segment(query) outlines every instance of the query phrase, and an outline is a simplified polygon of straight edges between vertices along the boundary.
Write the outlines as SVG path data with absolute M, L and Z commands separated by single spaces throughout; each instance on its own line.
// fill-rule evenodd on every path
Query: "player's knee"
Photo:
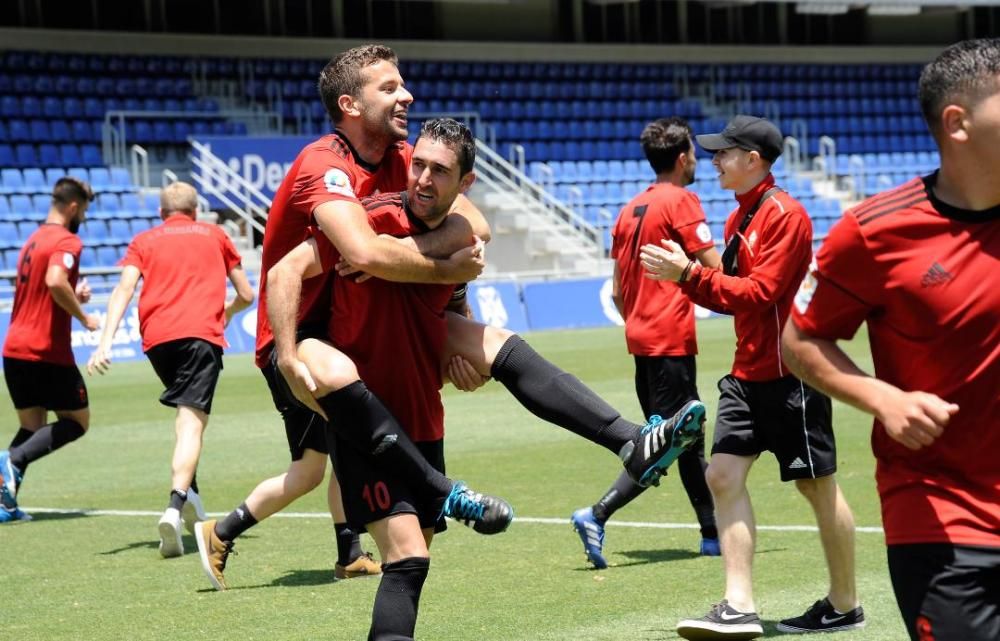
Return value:
M 319 398 L 359 380 L 357 369 L 351 360 L 339 352 L 331 352 L 321 362 L 308 364 L 317 389 L 314 395 Z
M 717 497 L 725 497 L 735 493 L 741 490 L 742 482 L 742 478 L 727 466 L 715 464 L 710 464 L 705 473 L 706 481 L 713 495 Z
M 833 487 L 832 477 L 822 477 L 813 479 L 799 479 L 795 480 L 795 485 L 797 489 L 811 504 L 821 500 Z
M 294 462 L 287 473 L 286 480 L 286 486 L 288 491 L 296 496 L 302 496 L 317 488 L 322 482 L 325 476 L 325 460 L 321 460 L 318 464 L 307 457 Z
M 490 326 L 486 326 L 484 334 L 484 346 L 487 356 L 492 360 L 507 341 L 517 334 L 507 329 Z

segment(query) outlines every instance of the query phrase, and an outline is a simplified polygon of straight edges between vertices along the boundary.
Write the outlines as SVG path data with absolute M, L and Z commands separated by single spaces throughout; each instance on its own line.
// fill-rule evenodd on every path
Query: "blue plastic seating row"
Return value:
M 197 58 L 176 56 L 128 56 L 9 50 L 0 55 L 0 69 L 18 72 L 22 71 L 34 74 L 41 72 L 61 73 L 65 72 L 119 75 L 120 74 L 160 76 L 190 76 L 196 69 Z
M 0 167 L 44 167 L 54 167 L 77 166 L 90 167 L 99 166 L 104 164 L 100 148 L 96 145 L 90 144 L 79 145 L 73 144 L 62 144 L 58 145 L 47 143 L 36 146 L 28 143 L 21 143 L 13 146 L 6 144 L 0 144 Z
M 122 98 L 136 96 L 187 98 L 193 96 L 193 86 L 191 80 L 186 78 L 111 77 L 107 76 L 93 77 L 79 77 L 68 75 L 39 75 L 19 74 L 13 75 L 0 73 L 0 91 L 4 94 L 33 94 L 41 96 L 61 95 L 70 96 L 90 95 L 105 97 L 117 96 Z
M 138 98 L 134 97 L 102 99 L 90 96 L 82 99 L 76 96 L 64 97 L 45 96 L 47 97 L 3 95 L 0 99 L 0 116 L 8 118 L 81 118 L 85 117 L 93 119 L 103 118 L 108 111 L 162 111 L 185 112 L 219 112 L 219 104 L 214 99 L 181 98 Z
M 0 171 L 0 194 L 50 194 L 56 181 L 67 175 L 75 177 L 89 183 L 95 193 L 110 192 L 130 192 L 136 189 L 127 170 L 120 167 L 97 167 L 90 169 L 76 167 L 66 170 L 54 167 L 49 169 L 35 168 L 26 168 L 22 170 L 14 168 L 5 168 Z

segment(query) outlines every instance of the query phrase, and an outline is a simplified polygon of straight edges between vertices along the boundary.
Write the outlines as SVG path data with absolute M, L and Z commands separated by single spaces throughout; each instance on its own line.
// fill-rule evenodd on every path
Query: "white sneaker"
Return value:
M 180 512 L 174 508 L 167 508 L 160 520 L 159 519 L 158 528 L 160 540 L 159 547 L 159 551 L 162 557 L 169 558 L 181 556 L 184 552 L 181 531 L 181 519 Z
M 207 516 L 200 498 L 198 494 L 192 489 L 188 489 L 187 494 L 187 498 L 184 504 L 181 512 L 185 528 L 189 533 L 194 534 L 196 523 L 207 520 Z

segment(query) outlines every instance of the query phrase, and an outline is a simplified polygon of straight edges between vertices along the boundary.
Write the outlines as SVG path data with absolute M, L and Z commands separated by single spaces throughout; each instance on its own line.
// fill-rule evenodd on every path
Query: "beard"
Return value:
M 72 234 L 77 234 L 82 223 L 82 222 L 79 218 L 75 218 L 69 222 L 68 229 Z
M 362 118 L 365 124 L 365 128 L 371 138 L 384 140 L 387 146 L 391 144 L 408 138 L 408 133 L 405 129 L 401 132 L 397 129 L 393 123 L 392 111 L 387 113 L 366 107 L 363 113 Z

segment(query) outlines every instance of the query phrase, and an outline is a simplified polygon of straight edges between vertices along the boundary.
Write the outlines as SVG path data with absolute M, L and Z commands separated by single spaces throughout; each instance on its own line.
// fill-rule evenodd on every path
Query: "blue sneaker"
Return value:
M 607 569 L 607 563 L 602 554 L 603 544 L 605 533 L 604 527 L 593 515 L 592 508 L 588 507 L 575 511 L 571 518 L 572 525 L 583 543 L 586 556 L 596 569 Z
M 18 486 L 22 478 L 20 471 L 13 465 L 10 459 L 9 450 L 4 450 L 0 452 L 0 504 L 9 511 L 14 512 L 17 508 L 17 504 L 16 497 Z
M 719 539 L 702 538 L 700 546 L 700 555 L 705 556 L 721 556 L 721 548 Z
M 19 509 L 9 510 L 1 506 L 0 507 L 0 524 L 17 521 L 30 521 L 33 519 L 30 515 Z
M 691 400 L 672 417 L 666 421 L 657 415 L 650 416 L 647 423 L 633 441 L 624 446 L 619 455 L 629 476 L 641 487 L 658 486 L 661 477 L 675 460 L 703 434 L 703 426 L 706 412 L 704 404 L 696 400 Z
M 500 498 L 475 492 L 466 486 L 464 482 L 456 481 L 445 501 L 439 518 L 447 516 L 460 522 L 481 534 L 490 535 L 505 531 L 513 519 L 514 512 L 510 504 Z

